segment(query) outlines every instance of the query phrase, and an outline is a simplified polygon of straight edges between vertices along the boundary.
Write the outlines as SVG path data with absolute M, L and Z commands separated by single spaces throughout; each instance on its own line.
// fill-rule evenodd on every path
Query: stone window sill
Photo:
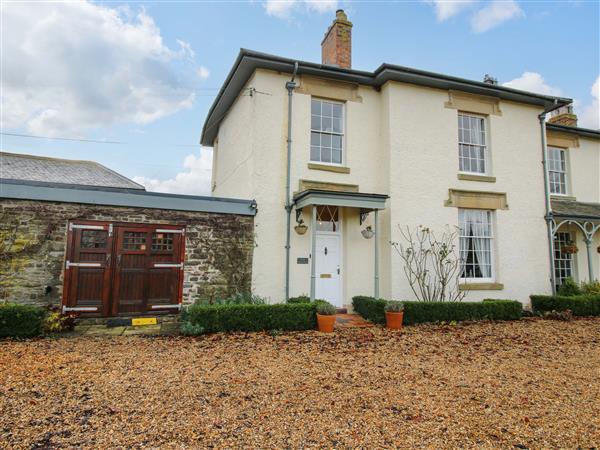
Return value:
M 460 173 L 456 175 L 459 180 L 474 181 L 485 182 L 489 182 L 493 183 L 496 182 L 496 177 L 483 175 L 471 174 Z
M 319 170 L 333 172 L 338 173 L 349 174 L 350 172 L 350 167 L 340 166 L 328 165 L 324 164 L 312 163 L 308 163 L 308 168 L 312 170 Z
M 469 283 L 465 284 L 459 284 L 459 290 L 464 291 L 487 290 L 503 290 L 505 286 L 501 283 Z
M 562 200 L 575 201 L 577 200 L 576 197 L 572 196 L 562 195 L 552 194 L 549 196 L 553 199 Z

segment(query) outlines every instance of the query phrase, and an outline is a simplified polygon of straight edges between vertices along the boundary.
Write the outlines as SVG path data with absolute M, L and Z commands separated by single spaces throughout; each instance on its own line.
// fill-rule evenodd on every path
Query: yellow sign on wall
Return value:
M 134 326 L 147 325 L 153 325 L 157 324 L 157 318 L 155 317 L 149 317 L 145 318 L 133 318 L 132 321 L 132 325 Z

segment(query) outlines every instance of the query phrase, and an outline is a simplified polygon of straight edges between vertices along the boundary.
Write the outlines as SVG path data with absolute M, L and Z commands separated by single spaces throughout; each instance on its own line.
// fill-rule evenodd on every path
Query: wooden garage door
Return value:
M 75 262 L 93 260 L 94 266 L 74 265 L 70 262 L 65 283 L 65 304 L 70 310 L 100 316 L 132 315 L 161 312 L 173 312 L 180 306 L 183 278 L 184 240 L 184 228 L 175 226 L 136 224 L 78 224 L 71 224 L 73 231 L 70 236 L 68 253 L 73 256 Z M 91 253 L 81 250 L 85 247 L 87 231 L 94 231 L 98 234 L 96 246 Z M 88 273 L 87 278 L 81 276 Z

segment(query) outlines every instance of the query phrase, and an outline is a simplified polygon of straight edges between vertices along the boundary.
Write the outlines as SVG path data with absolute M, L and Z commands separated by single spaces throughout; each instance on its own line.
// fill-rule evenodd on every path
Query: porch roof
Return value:
M 558 199 L 554 198 L 551 200 L 552 212 L 553 217 L 562 218 L 582 219 L 587 220 L 600 220 L 600 203 L 588 203 L 565 199 Z
M 385 204 L 389 196 L 385 194 L 362 193 L 330 191 L 323 190 L 309 189 L 295 194 L 293 200 L 296 208 L 299 209 L 309 205 L 323 205 L 349 207 L 373 210 L 385 209 Z

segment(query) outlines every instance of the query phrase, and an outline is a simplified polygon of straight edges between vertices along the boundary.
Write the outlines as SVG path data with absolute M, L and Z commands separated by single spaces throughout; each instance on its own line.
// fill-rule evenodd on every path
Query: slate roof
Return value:
M 551 201 L 552 212 L 554 216 L 561 217 L 582 218 L 594 220 L 595 219 L 600 220 L 600 203 L 588 203 L 573 201 L 575 200 L 557 199 L 553 198 Z
M 106 187 L 121 189 L 146 190 L 143 186 L 94 161 L 62 159 L 4 152 L 0 152 L 0 180 L 10 180 L 40 182 L 61 185 Z

